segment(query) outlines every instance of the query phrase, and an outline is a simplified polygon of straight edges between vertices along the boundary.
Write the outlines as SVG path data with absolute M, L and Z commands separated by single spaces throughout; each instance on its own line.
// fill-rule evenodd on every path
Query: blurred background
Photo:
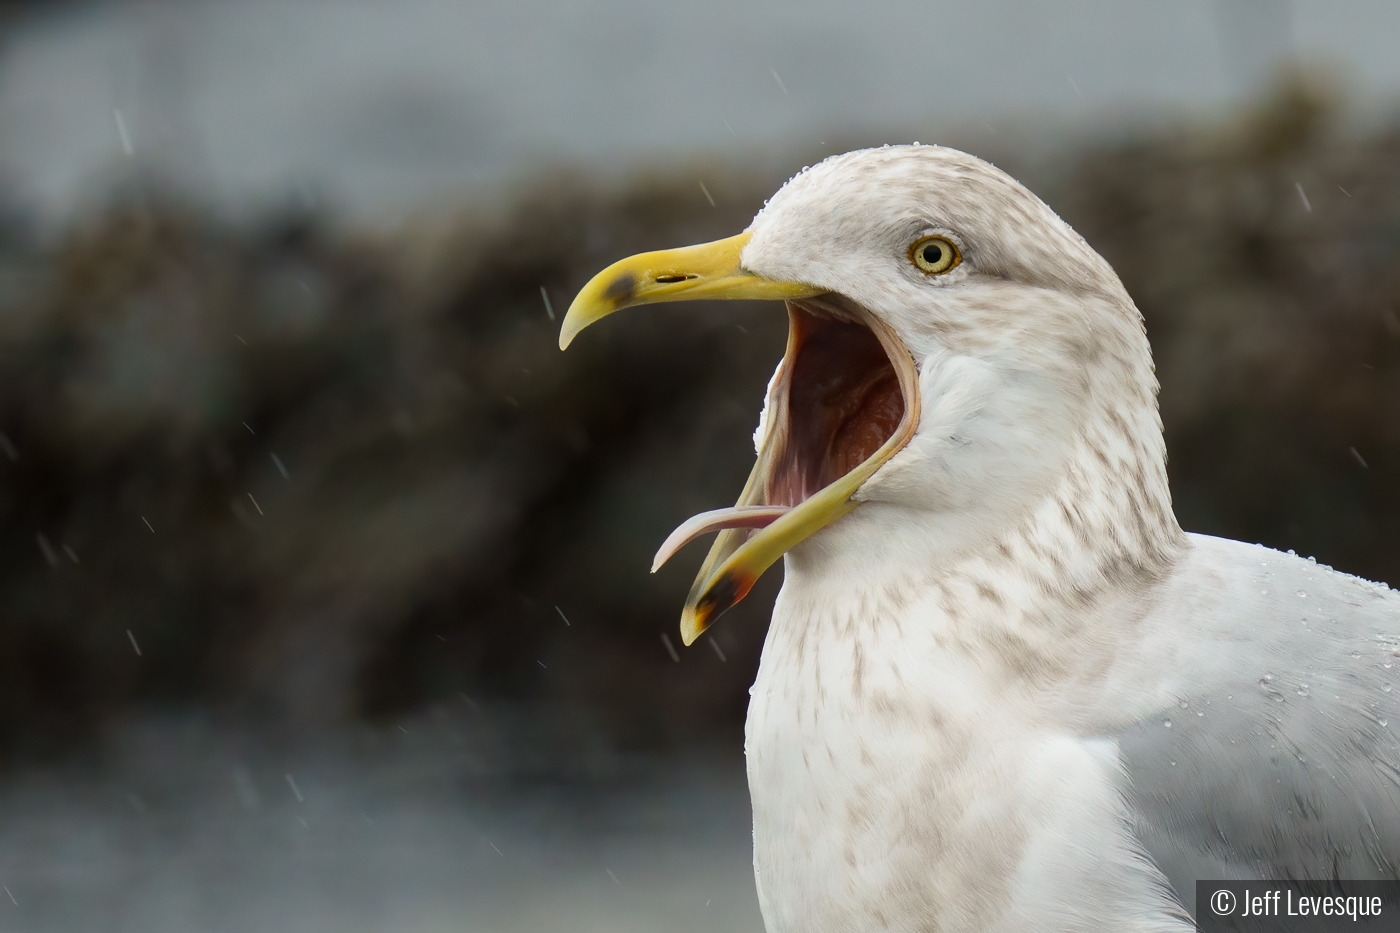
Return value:
M 778 2 L 364 0 L 6 1 L 0 16 L 0 931 L 761 930 L 751 876 L 741 737 L 745 705 L 779 572 L 692 649 L 680 648 L 675 623 L 703 546 L 649 576 L 650 553 L 683 517 L 733 502 L 752 461 L 751 433 L 786 331 L 774 306 L 677 305 L 599 327 L 560 355 L 555 319 L 590 274 L 624 254 L 735 234 L 789 175 L 829 154 L 886 142 L 940 142 L 989 158 L 1026 182 L 1113 263 L 1144 313 L 1156 353 L 1176 509 L 1185 528 L 1295 550 L 1366 577 L 1400 584 L 1400 4 L 1378 0 L 1185 0 L 1181 2 Z

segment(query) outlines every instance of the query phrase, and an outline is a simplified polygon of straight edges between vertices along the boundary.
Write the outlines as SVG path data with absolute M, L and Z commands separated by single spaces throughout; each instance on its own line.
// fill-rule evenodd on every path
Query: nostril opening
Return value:
M 672 284 L 682 282 L 692 278 L 696 278 L 698 276 L 683 274 L 664 274 L 656 276 L 655 281 L 659 284 Z

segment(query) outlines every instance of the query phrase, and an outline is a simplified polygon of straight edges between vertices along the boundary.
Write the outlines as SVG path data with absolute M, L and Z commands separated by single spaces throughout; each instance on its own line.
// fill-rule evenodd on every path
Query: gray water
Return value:
M 29 15 L 0 36 L 0 177 L 11 199 L 48 216 L 71 214 L 140 165 L 212 202 L 242 209 L 279 198 L 326 199 L 379 224 L 404 213 L 497 191 L 504 183 L 564 162 L 612 171 L 703 156 L 749 160 L 800 142 L 820 148 L 840 133 L 845 141 L 939 141 L 955 126 L 993 133 L 1020 120 L 1050 132 L 1208 115 L 1251 93 L 1282 63 L 1294 59 L 1336 71 L 1355 98 L 1389 100 L 1400 94 L 1400 57 L 1393 54 L 1400 9 L 1392 0 L 1191 0 L 1154 4 L 1100 0 L 949 2 L 942 0 L 814 0 L 712 0 L 702 5 L 669 0 L 522 0 L 512 3 L 415 0 L 111 0 Z
M 738 749 L 689 754 L 683 760 L 594 754 L 587 760 L 550 762 L 547 750 L 521 750 L 512 760 L 498 759 L 500 722 L 482 727 L 480 717 L 437 714 L 407 723 L 311 741 L 276 741 L 199 722 L 148 722 L 116 731 L 105 743 L 101 761 L 24 772 L 5 781 L 0 796 L 0 930 L 16 933 L 103 931 L 139 933 L 353 931 L 761 931 L 751 871 L 748 801 Z

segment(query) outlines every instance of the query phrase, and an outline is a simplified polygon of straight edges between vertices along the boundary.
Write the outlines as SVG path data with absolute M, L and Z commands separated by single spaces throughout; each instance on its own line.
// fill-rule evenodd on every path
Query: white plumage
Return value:
M 916 436 L 859 490 L 860 507 L 792 548 L 748 712 L 747 744 L 759 896 L 769 933 L 856 933 L 860 931 L 1190 931 L 1196 877 L 1396 878 L 1400 867 L 1400 705 L 1400 594 L 1290 555 L 1180 531 L 1171 510 L 1152 362 L 1139 314 L 1110 266 L 1044 204 L 1002 172 L 968 155 L 938 147 L 895 147 L 838 156 L 792 179 L 755 219 L 741 262 L 764 279 L 809 283 L 876 316 L 892 328 L 918 364 L 921 413 Z M 907 262 L 908 243 L 933 232 L 950 238 L 964 259 L 950 274 L 930 278 Z

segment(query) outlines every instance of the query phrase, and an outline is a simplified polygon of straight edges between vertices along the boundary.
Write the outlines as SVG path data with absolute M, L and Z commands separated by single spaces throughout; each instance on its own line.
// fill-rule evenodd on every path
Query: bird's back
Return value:
M 1228 540 L 1191 535 L 1189 553 L 1162 588 L 1146 618 L 1139 653 L 1124 660 L 1110 676 L 1121 683 L 1137 681 L 1141 696 L 1153 696 L 1150 713 L 1140 704 L 1132 721 L 1116 732 L 1137 836 L 1190 908 L 1196 879 L 1223 878 L 1391 879 L 1400 877 L 1400 622 L 1400 592 L 1331 570 L 1310 560 Z

